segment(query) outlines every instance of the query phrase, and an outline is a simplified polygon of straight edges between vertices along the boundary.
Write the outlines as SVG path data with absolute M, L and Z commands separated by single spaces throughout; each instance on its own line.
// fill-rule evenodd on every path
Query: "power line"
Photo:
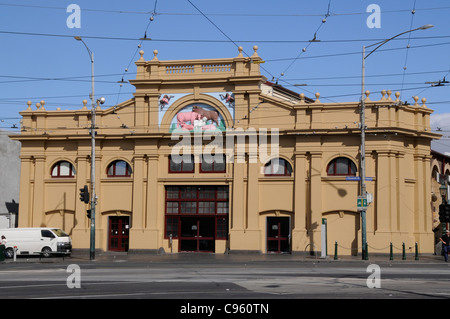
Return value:
M 149 29 L 150 25 L 154 20 L 156 13 L 157 4 L 157 0 L 155 0 L 153 10 L 150 17 L 144 32 L 144 34 L 136 48 L 128 64 L 125 69 L 121 79 L 122 80 L 118 81 L 120 83 L 119 90 L 116 101 L 116 107 L 119 103 L 119 99 L 121 95 L 122 85 L 124 82 L 125 84 L 124 78 L 131 64 L 135 59 L 135 57 L 142 45 L 143 41 L 147 40 L 147 33 Z M 117 118 L 121 123 L 122 128 L 123 127 L 127 127 L 127 126 L 122 120 L 118 114 L 117 115 L 116 114 Z
M 410 46 L 411 36 L 411 32 L 409 32 L 408 35 L 408 40 L 406 48 L 405 60 L 403 68 L 403 73 L 402 88 L 400 91 L 400 93 L 402 93 L 403 87 L 403 83 L 406 72 L 407 66 L 408 57 Z M 414 17 L 416 10 L 415 11 L 416 4 L 416 0 L 414 0 L 413 8 L 411 12 L 411 20 L 409 30 L 412 30 L 413 23 Z
M 230 40 L 206 39 L 167 39 L 149 38 L 146 40 L 154 42 L 182 42 L 205 43 L 225 43 L 230 42 Z M 0 30 L 0 34 L 7 34 L 29 36 L 55 37 L 68 38 L 73 39 L 73 35 L 57 34 L 49 33 L 24 32 Z M 310 43 L 310 40 L 239 40 L 231 41 L 236 44 L 236 42 L 243 43 L 290 43 L 294 44 L 303 43 Z M 138 41 L 142 38 L 128 37 L 95 36 L 91 35 L 80 35 L 81 38 L 88 39 L 108 40 L 129 41 Z M 335 43 L 358 42 L 375 42 L 385 40 L 377 38 L 370 39 L 366 38 L 367 39 L 346 39 L 324 40 L 319 41 L 316 43 Z M 450 35 L 443 35 L 439 36 L 411 37 L 411 39 L 421 40 L 425 39 L 429 39 L 450 38 Z M 392 40 L 406 40 L 402 36 Z
M 327 20 L 327 19 L 330 15 L 330 12 L 331 0 L 329 0 L 328 5 L 327 12 L 321 22 L 321 23 L 316 30 L 313 37 L 309 42 L 306 47 L 305 46 L 299 54 L 298 54 L 296 58 L 294 58 L 284 71 L 280 74 L 280 76 L 284 76 L 285 74 L 292 66 L 301 56 L 308 48 L 313 42 L 317 42 L 321 40 L 317 40 L 317 34 Z M 279 76 L 276 81 L 278 82 Z
M 79 95 L 71 95 L 51 96 L 45 96 L 25 97 L 14 97 L 4 98 L 0 98 L 0 101 L 15 100 L 24 100 L 43 99 L 51 99 L 66 98 L 85 97 L 86 97 L 86 94 L 81 94 Z M 104 93 L 101 95 L 114 95 L 118 93 L 116 93 Z M 126 94 L 132 94 L 136 92 L 134 92 L 126 92 Z
M 211 13 L 206 13 L 210 16 L 242 17 L 316 17 L 323 16 L 323 14 L 307 13 L 296 14 L 290 13 L 264 13 L 260 14 L 256 13 L 239 13 L 235 12 L 227 13 L 222 13 L 213 12 Z M 103 9 L 83 8 L 83 11 L 92 12 L 123 14 L 134 14 L 145 15 L 152 14 L 152 12 L 148 11 L 117 10 Z M 21 7 L 41 9 L 67 10 L 67 7 L 48 6 L 23 4 L 9 3 L 0 3 L 0 6 Z M 158 15 L 177 16 L 195 16 L 202 15 L 199 13 L 172 12 L 158 12 Z M 367 15 L 367 12 L 330 12 L 330 16 L 336 17 L 352 15 Z M 444 6 L 442 7 L 433 7 L 416 9 L 416 11 L 438 11 L 450 9 L 450 6 Z M 398 10 L 387 10 L 383 11 L 383 14 L 399 13 L 411 11 L 406 9 L 400 9 Z
M 64 81 L 81 80 L 85 78 L 83 81 L 91 81 L 90 79 L 91 75 L 71 76 L 58 77 L 54 78 L 46 77 L 38 77 L 19 75 L 0 75 L 0 78 L 6 78 L 26 80 L 41 81 Z M 361 75 L 352 75 L 348 76 L 334 76 L 320 77 L 300 78 L 284 79 L 287 81 L 295 81 L 316 80 L 320 80 L 347 79 L 351 79 L 353 78 L 360 79 Z M 418 75 L 427 74 L 434 74 L 446 72 L 450 72 L 449 68 L 442 70 L 429 71 L 415 72 L 411 72 L 404 75 L 406 76 Z M 378 74 L 366 75 L 366 78 L 386 77 L 397 76 L 402 76 L 404 73 L 390 73 L 386 74 Z M 96 75 L 96 79 L 100 77 L 114 77 L 121 76 L 125 73 L 116 73 Z M 100 81 L 96 80 L 96 82 L 113 83 L 117 83 L 117 81 Z M 129 72 L 128 70 L 127 75 L 136 75 L 138 72 Z M 2 81 L 0 83 L 17 82 L 15 81 Z
M 286 81 L 296 81 L 315 80 L 322 80 L 327 79 L 325 80 L 340 79 L 349 79 L 356 78 L 360 79 L 362 75 L 353 75 L 349 76 L 344 76 L 322 77 L 302 78 L 286 79 Z M 437 71 L 432 71 L 412 72 L 405 75 L 410 76 L 415 75 L 430 74 L 446 72 L 450 71 L 450 70 L 435 70 Z M 379 77 L 402 76 L 402 73 L 391 73 L 389 74 L 379 74 L 367 75 L 364 77 L 368 78 Z
M 221 33 L 232 43 L 239 49 L 239 45 L 234 41 L 222 30 L 209 18 L 196 6 L 189 0 L 187 0 L 190 4 L 210 22 L 215 28 L 219 30 L 220 34 Z M 259 67 L 262 69 L 270 75 L 272 76 L 270 72 L 262 66 Z M 248 58 L 249 56 L 245 51 L 243 48 L 242 51 Z
M 287 58 L 271 59 L 266 59 L 265 62 L 277 62 L 293 60 L 303 59 L 324 58 L 340 56 L 344 56 L 361 54 L 361 52 L 353 51 L 354 52 L 350 52 L 336 53 L 330 54 L 300 57 L 301 56 Z M 428 44 L 414 46 L 407 48 L 405 47 L 389 48 L 377 50 L 377 52 L 384 52 L 401 50 L 410 49 L 423 48 L 435 46 L 448 45 L 450 44 L 450 42 L 442 42 L 438 43 Z

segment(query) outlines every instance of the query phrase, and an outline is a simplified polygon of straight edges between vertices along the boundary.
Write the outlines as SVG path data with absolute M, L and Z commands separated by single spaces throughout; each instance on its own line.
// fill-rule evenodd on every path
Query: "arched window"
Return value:
M 71 178 L 75 176 L 76 172 L 74 167 L 70 162 L 66 161 L 58 161 L 52 168 L 51 174 L 52 178 Z
M 122 160 L 116 160 L 109 165 L 107 171 L 107 176 L 110 177 L 130 177 L 132 173 L 132 171 L 130 165 L 126 162 Z
M 292 168 L 288 161 L 284 159 L 280 158 L 274 158 L 267 163 L 265 164 L 264 171 L 264 175 L 267 176 L 291 176 L 292 172 Z
M 356 176 L 357 169 L 355 163 L 354 165 L 353 161 L 348 158 L 344 157 L 338 157 L 333 160 L 328 164 L 327 171 L 327 175 L 330 176 Z

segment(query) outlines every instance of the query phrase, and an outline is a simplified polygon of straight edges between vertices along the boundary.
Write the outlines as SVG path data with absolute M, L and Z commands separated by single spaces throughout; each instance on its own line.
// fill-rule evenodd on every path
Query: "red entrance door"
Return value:
M 180 251 L 199 252 L 215 252 L 215 217 L 182 217 L 181 222 Z
M 108 249 L 111 251 L 128 251 L 129 243 L 129 217 L 109 217 L 109 245 Z
M 290 253 L 290 217 L 267 217 L 267 251 L 274 253 Z

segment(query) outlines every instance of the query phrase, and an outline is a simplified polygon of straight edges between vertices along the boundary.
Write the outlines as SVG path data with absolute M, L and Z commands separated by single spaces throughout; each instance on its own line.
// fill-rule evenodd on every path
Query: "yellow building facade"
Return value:
M 91 182 L 91 161 L 96 160 L 96 248 L 105 251 L 154 252 L 213 252 L 308 253 L 321 251 L 323 218 L 327 221 L 327 245 L 330 253 L 337 241 L 340 255 L 355 255 L 361 252 L 361 224 L 356 202 L 359 192 L 360 102 L 323 103 L 318 92 L 313 100 L 269 82 L 260 73 L 260 58 L 255 47 L 252 57 L 243 57 L 241 47 L 236 57 L 223 59 L 161 61 L 155 49 L 152 59 L 146 60 L 142 50 L 137 64 L 137 77 L 129 82 L 137 88 L 133 98 L 113 107 L 96 109 L 96 157 L 91 159 L 90 112 L 86 101 L 75 111 L 45 110 L 44 100 L 20 113 L 23 117 L 21 135 L 11 137 L 22 142 L 21 164 L 19 227 L 60 227 L 72 236 L 74 249 L 89 249 L 90 222 L 86 213 L 88 205 L 79 200 L 79 190 Z M 390 242 L 399 247 L 404 243 L 411 253 L 417 241 L 422 253 L 434 252 L 433 218 L 431 200 L 430 141 L 440 136 L 430 132 L 430 109 L 417 97 L 413 105 L 402 105 L 397 94 L 387 90 L 377 97 L 366 91 L 366 186 L 373 199 L 367 209 L 367 239 L 370 252 L 388 253 Z

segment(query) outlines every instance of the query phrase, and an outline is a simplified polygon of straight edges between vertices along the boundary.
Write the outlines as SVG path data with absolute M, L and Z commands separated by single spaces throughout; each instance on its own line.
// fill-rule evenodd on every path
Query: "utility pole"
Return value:
M 82 42 L 88 51 L 91 63 L 91 92 L 90 96 L 91 102 L 91 125 L 90 129 L 91 141 L 91 188 L 90 223 L 90 260 L 95 260 L 95 224 L 96 200 L 97 200 L 96 196 L 95 179 L 96 181 L 95 172 L 95 167 L 96 153 L 95 149 L 96 143 L 95 139 L 96 137 L 96 104 L 101 103 L 102 105 L 105 101 L 105 98 L 103 97 L 96 101 L 95 98 L 94 71 L 94 53 L 90 50 L 80 36 L 73 37 L 78 41 Z
M 360 117 L 361 133 L 360 158 L 360 195 L 362 200 L 367 199 L 367 195 L 365 179 L 366 175 L 365 154 L 365 99 L 364 95 L 365 91 L 365 58 L 366 60 L 365 51 L 366 47 L 363 45 L 362 70 L 362 80 L 361 103 Z M 366 206 L 362 205 L 360 213 L 361 214 L 362 246 L 362 259 L 367 261 L 367 257 L 366 218 Z
M 360 196 L 361 202 L 367 202 L 366 175 L 365 154 L 365 129 L 366 131 L 365 122 L 365 96 L 364 98 L 365 90 L 365 60 L 375 51 L 380 47 L 388 42 L 393 39 L 404 34 L 418 30 L 424 30 L 434 27 L 430 24 L 427 24 L 415 29 L 409 30 L 396 35 L 390 38 L 374 44 L 367 46 L 363 46 L 362 53 L 362 76 L 361 103 L 360 117 L 361 133 L 360 158 Z M 366 214 L 367 206 L 363 204 L 359 210 L 361 214 L 362 248 L 362 259 L 367 261 L 368 257 L 367 252 L 367 247 Z M 371 52 L 366 55 L 365 52 L 366 48 L 371 47 L 377 45 Z

